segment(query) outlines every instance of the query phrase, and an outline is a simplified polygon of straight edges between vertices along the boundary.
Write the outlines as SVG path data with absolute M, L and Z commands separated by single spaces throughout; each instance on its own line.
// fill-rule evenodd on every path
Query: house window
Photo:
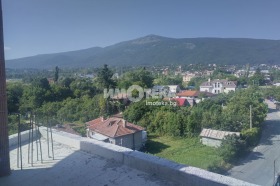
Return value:
M 215 90 L 215 93 L 217 93 L 217 90 Z

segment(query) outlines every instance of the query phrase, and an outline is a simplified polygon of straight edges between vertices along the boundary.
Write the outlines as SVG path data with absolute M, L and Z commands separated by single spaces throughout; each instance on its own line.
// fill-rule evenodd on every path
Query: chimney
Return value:
M 127 121 L 123 119 L 122 120 L 124 129 L 125 127 L 126 129 L 127 123 Z

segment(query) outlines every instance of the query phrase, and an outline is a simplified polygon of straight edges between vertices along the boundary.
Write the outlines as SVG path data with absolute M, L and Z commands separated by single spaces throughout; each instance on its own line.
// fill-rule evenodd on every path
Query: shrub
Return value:
M 245 141 L 241 140 L 240 139 L 237 135 L 228 135 L 223 139 L 220 147 L 219 148 L 219 153 L 221 157 L 222 157 L 225 162 L 233 162 L 238 159 L 238 157 L 243 155 L 245 151 Z
M 230 167 L 230 164 L 229 164 L 224 161 L 215 161 L 207 167 L 207 170 L 213 172 L 220 174 L 225 174 L 228 169 L 230 169 L 231 165 Z
M 256 146 L 258 144 L 260 137 L 261 132 L 260 128 L 257 128 L 255 127 L 251 129 L 242 130 L 241 132 L 242 140 L 243 138 L 246 142 L 248 146 Z

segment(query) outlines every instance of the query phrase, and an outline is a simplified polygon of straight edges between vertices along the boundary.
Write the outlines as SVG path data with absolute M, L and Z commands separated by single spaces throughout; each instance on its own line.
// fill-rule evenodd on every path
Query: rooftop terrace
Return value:
M 160 158 L 129 149 L 110 144 L 89 139 L 59 131 L 53 130 L 54 148 L 54 157 L 48 157 L 46 135 L 46 128 L 40 128 L 41 135 L 43 162 L 40 159 L 40 150 L 38 153 L 38 158 L 37 160 L 36 141 L 33 144 L 34 153 L 33 156 L 33 167 L 28 161 L 28 143 L 22 146 L 23 162 L 23 170 L 19 169 L 17 163 L 17 135 L 10 136 L 10 153 L 12 173 L 10 176 L 0 178 L 0 185 L 7 186 L 21 185 L 22 186 L 44 185 L 61 186 L 65 185 L 69 186 L 84 185 L 104 186 L 117 185 L 164 185 L 218 185 L 254 185 L 249 183 L 232 178 L 213 173 L 197 168 L 179 164 Z M 28 131 L 22 133 L 22 141 L 28 142 Z

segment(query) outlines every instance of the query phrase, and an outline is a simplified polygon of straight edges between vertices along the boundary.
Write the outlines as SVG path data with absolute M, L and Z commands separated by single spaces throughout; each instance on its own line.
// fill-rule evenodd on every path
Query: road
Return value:
M 266 100 L 267 105 L 268 103 L 269 112 L 265 121 L 261 139 L 259 145 L 253 149 L 253 151 L 249 154 L 247 158 L 242 161 L 239 165 L 234 167 L 228 172 L 229 176 L 246 181 L 252 183 L 265 186 L 272 186 L 274 181 L 274 175 L 277 175 L 278 172 L 280 172 L 280 112 L 275 109 L 275 105 L 270 101 Z M 275 172 L 274 169 L 274 160 L 275 162 Z

